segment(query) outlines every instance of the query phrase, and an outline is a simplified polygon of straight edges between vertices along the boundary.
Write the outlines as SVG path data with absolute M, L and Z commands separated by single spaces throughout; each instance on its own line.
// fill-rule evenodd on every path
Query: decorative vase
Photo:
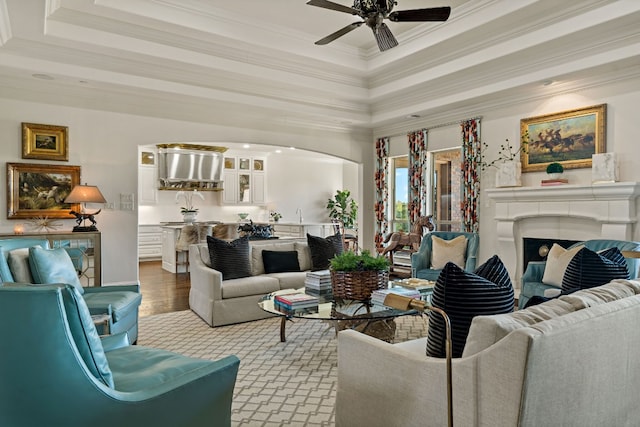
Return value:
M 496 187 L 512 187 L 521 186 L 521 161 L 506 161 L 497 165 L 496 180 Z
M 193 223 L 196 219 L 197 215 L 197 212 L 195 211 L 185 211 L 187 212 L 183 212 L 183 219 L 185 223 L 189 224 Z

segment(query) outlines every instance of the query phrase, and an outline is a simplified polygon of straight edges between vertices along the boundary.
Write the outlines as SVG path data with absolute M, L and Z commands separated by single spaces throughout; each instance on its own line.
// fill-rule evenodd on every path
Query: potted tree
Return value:
M 356 202 L 350 196 L 350 190 L 337 190 L 333 198 L 328 200 L 326 208 L 329 209 L 329 217 L 334 220 L 344 225 L 345 228 L 354 229 L 357 219 L 357 213 L 358 207 Z
M 350 251 L 346 251 L 333 257 L 330 262 L 333 296 L 337 298 L 341 298 L 355 300 L 369 300 L 373 291 L 379 289 L 384 289 L 388 287 L 389 273 L 389 262 L 385 257 L 379 256 L 372 256 L 369 251 L 365 250 L 360 254 Z

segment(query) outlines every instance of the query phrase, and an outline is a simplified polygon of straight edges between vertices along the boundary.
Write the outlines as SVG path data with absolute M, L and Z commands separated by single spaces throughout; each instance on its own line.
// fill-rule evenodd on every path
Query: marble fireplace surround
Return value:
M 509 271 L 515 286 L 519 289 L 522 272 L 523 237 L 576 240 L 601 239 L 632 240 L 637 222 L 637 200 L 640 195 L 640 182 L 616 182 L 583 186 L 577 185 L 567 185 L 543 187 L 522 187 L 498 188 L 485 190 L 487 196 L 495 202 L 495 213 L 497 246 L 498 254 Z

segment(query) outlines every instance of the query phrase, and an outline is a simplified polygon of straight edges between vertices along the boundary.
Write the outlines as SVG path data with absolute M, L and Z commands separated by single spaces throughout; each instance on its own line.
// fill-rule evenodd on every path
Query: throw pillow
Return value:
M 37 284 L 49 284 L 62 283 L 74 286 L 81 295 L 85 292 L 79 280 L 77 272 L 72 260 L 67 251 L 63 248 L 45 249 L 40 246 L 29 247 L 29 260 L 30 270 L 33 277 L 33 282 Z
M 562 294 L 568 294 L 583 289 L 591 288 L 605 284 L 615 279 L 629 279 L 629 274 L 626 261 L 617 247 L 611 248 L 598 253 L 584 247 L 575 255 L 568 265 L 562 283 Z
M 515 303 L 513 287 L 507 271 L 499 257 L 494 256 L 472 273 L 467 272 L 451 262 L 447 263 L 438 278 L 432 296 L 432 305 L 445 311 L 450 320 L 452 332 L 452 357 L 461 357 L 473 317 L 480 315 L 488 315 L 509 313 L 514 310 Z M 440 314 L 433 312 L 429 312 L 429 326 L 427 344 L 427 356 L 445 358 L 445 344 L 446 332 L 444 320 Z
M 250 250 L 248 237 L 242 237 L 233 241 L 229 242 L 215 238 L 211 236 L 207 236 L 207 242 L 212 268 L 221 272 L 224 281 L 225 280 L 251 276 L 250 258 L 249 254 Z
M 255 225 L 252 233 L 251 238 L 258 239 L 269 239 L 273 237 L 273 229 L 272 225 Z
M 431 269 L 443 269 L 447 262 L 451 262 L 464 269 L 466 261 L 467 238 L 462 235 L 449 240 L 446 240 L 435 236 L 431 236 L 432 241 L 431 262 Z
M 544 284 L 554 286 L 560 288 L 562 287 L 562 282 L 567 266 L 571 260 L 584 246 L 580 245 L 570 249 L 566 249 L 559 245 L 554 243 L 548 254 L 542 281 Z
M 10 251 L 8 255 L 7 261 L 12 273 L 13 277 L 16 282 L 27 283 L 33 283 L 33 278 L 30 270 L 29 261 L 29 248 L 21 248 Z
M 342 253 L 343 249 L 342 242 L 342 238 L 340 234 L 337 234 L 324 238 L 307 234 L 307 241 L 311 255 L 312 265 L 312 271 L 324 270 L 329 268 L 331 259 L 336 255 Z
M 263 250 L 262 254 L 265 271 L 267 273 L 294 272 L 299 272 L 300 268 L 297 251 L 277 251 Z

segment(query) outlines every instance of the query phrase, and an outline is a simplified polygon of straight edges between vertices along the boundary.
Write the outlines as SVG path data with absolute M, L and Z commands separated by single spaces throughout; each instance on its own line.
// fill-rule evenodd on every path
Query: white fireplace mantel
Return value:
M 522 257 L 522 237 L 567 238 L 577 240 L 596 238 L 624 240 L 632 240 L 633 230 L 638 220 L 636 199 L 640 196 L 640 182 L 616 182 L 584 186 L 576 185 L 564 185 L 544 187 L 517 187 L 489 189 L 485 190 L 487 196 L 495 202 L 495 216 L 499 255 L 517 283 L 522 273 L 519 261 Z

